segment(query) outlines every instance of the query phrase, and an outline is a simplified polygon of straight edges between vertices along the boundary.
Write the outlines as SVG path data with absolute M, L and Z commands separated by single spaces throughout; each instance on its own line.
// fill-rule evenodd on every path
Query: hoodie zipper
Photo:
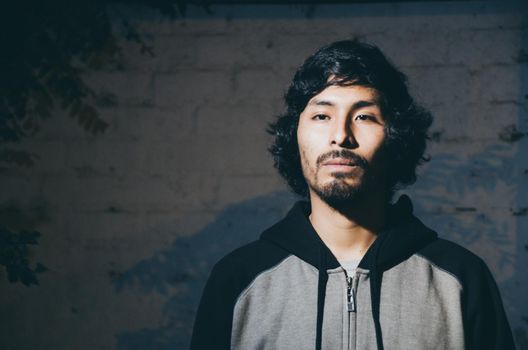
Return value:
M 355 273 L 353 277 L 348 276 L 347 272 L 345 271 L 346 280 L 347 284 L 347 289 L 346 293 L 347 297 L 347 311 L 350 312 L 356 312 L 356 308 L 355 291 L 354 285 Z

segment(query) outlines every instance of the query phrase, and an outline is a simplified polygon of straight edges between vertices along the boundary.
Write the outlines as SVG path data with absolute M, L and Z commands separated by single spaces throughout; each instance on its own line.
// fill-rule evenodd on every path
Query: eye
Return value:
M 312 117 L 312 120 L 326 120 L 330 118 L 327 115 L 323 114 L 317 114 Z
M 363 114 L 359 114 L 353 119 L 361 121 L 373 120 L 376 118 L 370 115 L 364 114 Z

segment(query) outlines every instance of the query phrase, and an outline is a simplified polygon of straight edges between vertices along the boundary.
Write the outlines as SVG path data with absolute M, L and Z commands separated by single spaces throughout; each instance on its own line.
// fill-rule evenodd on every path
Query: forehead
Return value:
M 323 106 L 333 106 L 347 104 L 353 104 L 359 101 L 365 101 L 377 105 L 379 100 L 379 94 L 376 89 L 369 87 L 358 85 L 350 85 L 344 86 L 334 85 L 330 85 L 309 100 L 306 107 Z

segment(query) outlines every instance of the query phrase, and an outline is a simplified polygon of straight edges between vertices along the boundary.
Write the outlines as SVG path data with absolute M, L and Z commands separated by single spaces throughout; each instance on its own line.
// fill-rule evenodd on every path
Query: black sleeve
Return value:
M 213 269 L 209 277 L 203 292 L 196 316 L 193 331 L 190 350 L 204 350 L 217 349 L 219 350 L 230 349 L 231 334 L 233 311 L 236 295 L 233 294 L 236 289 L 234 279 L 228 268 L 223 264 L 218 263 Z
M 195 320 L 190 350 L 226 350 L 231 348 L 231 337 L 235 304 L 242 291 L 255 279 L 257 275 L 271 268 L 287 257 L 289 253 L 263 240 L 259 240 L 237 249 L 220 260 L 214 267 L 205 286 Z
M 420 253 L 436 265 L 454 275 L 462 285 L 462 311 L 463 315 L 466 350 L 510 350 L 515 349 L 512 333 L 506 316 L 497 284 L 485 262 L 478 256 L 466 249 L 448 240 L 439 239 L 423 249 Z
M 500 294 L 496 283 L 490 271 L 483 261 L 480 263 L 480 271 L 477 271 L 474 276 L 470 276 L 467 285 L 465 295 L 466 301 L 465 326 L 467 349 L 490 350 L 506 350 L 515 349 L 513 337 L 503 306 Z

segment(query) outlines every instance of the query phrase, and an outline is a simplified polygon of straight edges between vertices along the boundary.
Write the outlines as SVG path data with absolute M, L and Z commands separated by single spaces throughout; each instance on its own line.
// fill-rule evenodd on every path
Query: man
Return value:
M 405 76 L 394 67 L 376 47 L 355 40 L 336 42 L 320 49 L 299 68 L 286 95 L 287 110 L 268 130 L 276 138 L 271 150 L 277 169 L 296 193 L 309 199 L 296 203 L 284 219 L 262 233 L 260 239 L 231 253 L 216 264 L 205 287 L 195 323 L 191 349 L 514 349 L 513 340 L 496 284 L 484 262 L 466 249 L 440 238 L 413 215 L 410 199 L 404 195 L 391 205 L 395 190 L 416 180 L 415 168 L 423 161 L 428 129 L 432 121 L 430 114 L 414 102 L 407 89 Z

